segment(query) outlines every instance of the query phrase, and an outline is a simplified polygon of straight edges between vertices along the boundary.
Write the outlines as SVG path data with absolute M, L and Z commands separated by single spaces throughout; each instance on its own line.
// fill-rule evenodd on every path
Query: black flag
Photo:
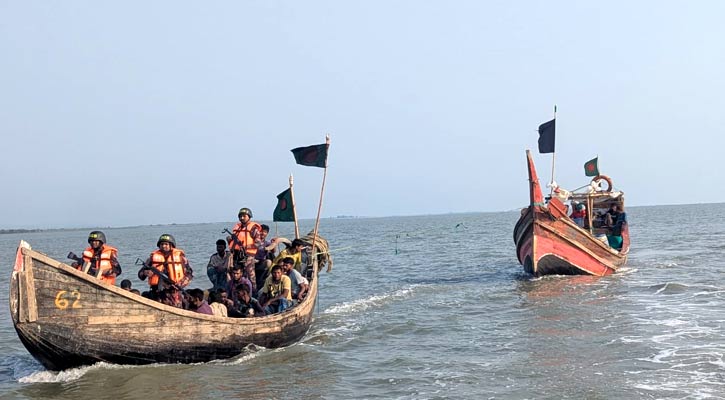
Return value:
M 555 153 L 555 119 L 542 124 L 539 126 L 538 131 L 540 136 L 538 142 L 539 153 Z

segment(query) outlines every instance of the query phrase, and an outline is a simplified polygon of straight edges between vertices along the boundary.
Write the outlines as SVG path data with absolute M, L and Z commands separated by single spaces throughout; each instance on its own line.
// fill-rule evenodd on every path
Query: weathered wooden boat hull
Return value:
M 249 344 L 272 348 L 286 346 L 299 340 L 305 335 L 312 321 L 318 286 L 316 264 L 307 297 L 298 305 L 282 313 L 263 317 L 240 319 L 211 316 L 167 306 L 104 283 L 31 249 L 21 241 L 12 275 L 9 300 L 11 315 L 19 338 L 31 354 L 49 370 L 61 370 L 103 361 L 120 364 L 177 363 L 203 362 L 240 355 Z
M 592 236 L 588 230 L 578 227 L 567 215 L 564 205 L 556 198 L 551 198 L 548 204 L 544 204 L 542 195 L 531 154 L 527 150 L 530 186 L 530 206 L 524 209 L 514 229 L 514 238 L 518 259 L 526 272 L 537 276 L 553 274 L 564 275 L 586 274 L 600 276 L 611 274 L 626 263 L 629 246 L 629 233 L 626 223 L 622 231 L 624 242 L 621 252 L 613 249 L 606 243 Z

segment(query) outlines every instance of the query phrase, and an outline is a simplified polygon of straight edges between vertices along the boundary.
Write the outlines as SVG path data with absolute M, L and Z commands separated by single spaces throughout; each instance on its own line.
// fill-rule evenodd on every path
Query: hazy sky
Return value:
M 253 209 L 256 219 L 270 219 L 279 193 L 294 173 L 299 217 L 315 217 L 323 169 L 295 165 L 290 148 L 320 143 L 329 132 L 332 140 L 323 216 L 350 215 L 377 216 L 511 210 L 528 204 L 525 149 L 537 149 L 537 125 L 550 119 L 557 103 L 556 181 L 569 190 L 587 184 L 582 163 L 598 155 L 601 172 L 611 176 L 630 206 L 725 201 L 725 181 L 719 167 L 725 140 L 725 1 L 638 1 L 592 2 L 572 1 L 241 1 L 219 2 L 155 1 L 1 1 L 0 6 L 0 127 L 2 155 L 0 159 L 0 228 L 121 226 L 145 224 L 233 221 L 242 205 Z M 551 155 L 535 155 L 543 185 L 551 178 Z

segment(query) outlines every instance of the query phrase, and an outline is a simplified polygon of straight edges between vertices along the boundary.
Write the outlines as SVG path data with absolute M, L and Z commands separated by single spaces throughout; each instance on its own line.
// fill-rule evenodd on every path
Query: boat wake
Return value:
M 81 378 L 90 372 L 98 370 L 116 370 L 123 369 L 136 368 L 139 366 L 120 365 L 112 364 L 104 362 L 100 362 L 93 365 L 81 367 L 60 371 L 47 371 L 49 370 L 36 371 L 26 376 L 23 376 L 18 379 L 18 382 L 23 383 L 65 383 L 75 381 Z
M 332 306 L 323 311 L 323 314 L 346 314 L 359 312 L 372 307 L 379 307 L 391 301 L 403 299 L 410 297 L 415 290 L 423 286 L 424 285 L 411 285 L 405 288 L 399 289 L 391 293 L 379 295 L 374 295 L 367 298 L 352 301 Z

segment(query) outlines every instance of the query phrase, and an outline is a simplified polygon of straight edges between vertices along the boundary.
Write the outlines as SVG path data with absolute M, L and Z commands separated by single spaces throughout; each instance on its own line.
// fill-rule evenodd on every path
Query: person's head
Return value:
M 238 216 L 239 220 L 239 221 L 245 224 L 253 217 L 251 209 L 247 208 L 248 207 L 244 207 L 239 210 Z
M 220 239 L 216 241 L 216 249 L 218 253 L 222 254 L 226 249 L 226 242 L 222 239 Z
M 223 290 L 221 289 L 212 289 L 214 290 L 209 290 L 208 295 L 208 302 L 210 303 L 221 302 L 220 290 Z
M 175 239 L 172 235 L 168 234 L 162 234 L 159 238 L 157 242 L 157 245 L 159 249 L 165 252 L 167 252 L 176 247 L 176 243 Z
M 197 308 L 203 303 L 204 299 L 204 294 L 203 290 L 196 288 L 187 291 L 189 298 L 190 303 L 196 308 Z
M 245 284 L 240 284 L 235 287 L 235 289 L 237 294 L 237 298 L 241 299 L 242 301 L 247 302 L 251 296 L 249 289 L 249 286 Z
M 586 210 L 586 206 L 584 204 L 580 203 L 576 205 L 576 210 L 581 211 L 582 211 Z
M 284 273 L 288 272 L 294 267 L 295 261 L 292 257 L 286 257 L 281 260 L 282 262 L 282 268 Z
M 140 295 L 141 294 L 139 290 L 137 289 L 131 289 L 130 292 L 136 294 L 136 295 Z
M 226 302 L 226 301 L 228 298 L 228 294 L 226 290 L 220 288 L 218 291 L 219 298 L 221 302 Z
M 238 265 L 235 265 L 232 270 L 232 279 L 235 281 L 240 281 L 243 275 L 243 270 L 242 266 Z
M 610 206 L 610 210 L 615 212 L 620 210 L 619 205 L 616 203 L 612 203 Z
M 297 238 L 292 241 L 292 242 L 290 246 L 290 250 L 292 253 L 296 253 L 300 251 L 301 251 L 305 244 L 304 243 L 301 239 Z
M 95 249 L 100 248 L 102 245 L 106 243 L 106 238 L 104 233 L 100 231 L 91 231 L 88 237 L 88 242 L 94 250 Z
M 264 224 L 261 225 L 260 238 L 261 240 L 265 240 L 269 233 L 270 229 L 268 225 Z
M 281 266 L 277 265 L 273 266 L 271 272 L 273 280 L 274 281 L 276 282 L 280 281 L 283 274 L 283 270 Z
M 130 280 L 126 279 L 125 279 L 121 281 L 120 286 L 122 289 L 131 291 L 132 284 Z

